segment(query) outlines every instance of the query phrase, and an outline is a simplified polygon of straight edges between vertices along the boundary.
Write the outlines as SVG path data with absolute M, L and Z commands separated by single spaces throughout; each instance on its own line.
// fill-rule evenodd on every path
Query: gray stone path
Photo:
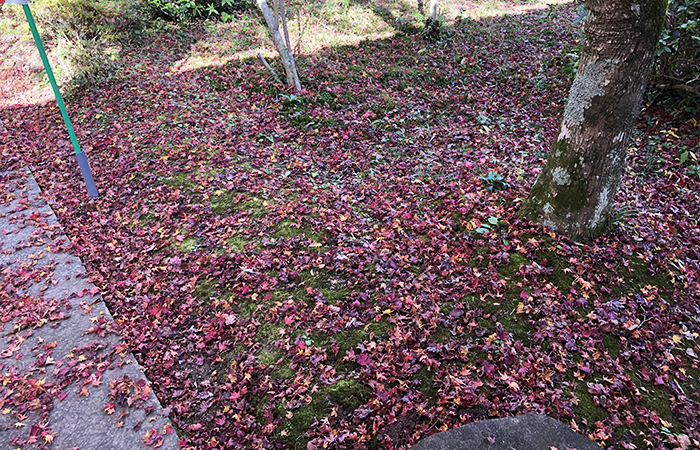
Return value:
M 408 450 L 559 450 L 601 450 L 601 447 L 587 437 L 575 432 L 563 423 L 550 417 L 534 413 L 527 413 L 519 416 L 479 421 L 432 435 L 420 441 Z
M 69 243 L 52 210 L 41 198 L 41 191 L 30 172 L 6 172 L 0 175 L 0 450 L 35 448 L 46 445 L 53 449 L 106 449 L 178 448 L 178 439 L 150 388 L 143 372 L 121 341 L 111 317 L 96 287 L 87 280 L 86 270 L 81 261 L 66 251 Z

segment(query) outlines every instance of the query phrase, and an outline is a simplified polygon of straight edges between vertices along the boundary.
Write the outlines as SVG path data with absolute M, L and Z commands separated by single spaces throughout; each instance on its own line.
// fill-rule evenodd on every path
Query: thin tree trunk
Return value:
M 437 21 L 438 19 L 438 0 L 431 0 L 429 4 L 429 10 L 430 16 L 429 16 L 433 21 Z
M 283 28 L 286 45 L 289 53 L 290 60 L 292 67 L 292 71 L 294 78 L 294 85 L 297 91 L 301 91 L 301 87 L 295 60 L 293 54 L 291 42 L 288 31 L 286 15 L 286 11 L 285 7 L 284 0 L 278 0 L 280 3 L 280 13 L 281 21 Z
M 442 32 L 442 25 L 440 22 L 438 14 L 438 0 L 430 0 L 429 5 L 429 15 L 425 21 L 425 27 L 423 31 L 424 37 L 431 41 L 437 41 L 440 39 Z
M 301 90 L 296 68 L 290 48 L 288 48 L 279 30 L 279 22 L 276 12 L 271 11 L 266 0 L 257 0 L 258 5 L 265 19 L 274 44 L 280 56 L 281 61 L 285 70 L 287 85 L 294 86 L 297 91 Z M 284 15 L 281 19 L 284 20 Z
M 584 26 L 585 40 L 578 71 L 572 86 L 558 136 L 553 143 L 545 166 L 521 208 L 520 214 L 559 233 L 581 242 L 604 233 L 609 226 L 609 213 L 624 169 L 629 140 L 645 88 L 666 13 L 667 0 L 638 0 L 634 2 L 614 0 L 585 0 L 585 6 L 588 12 Z

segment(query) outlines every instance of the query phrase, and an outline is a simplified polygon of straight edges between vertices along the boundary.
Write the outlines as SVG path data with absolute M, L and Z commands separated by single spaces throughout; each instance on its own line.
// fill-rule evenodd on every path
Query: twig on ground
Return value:
M 277 83 L 283 84 L 280 78 L 276 72 L 270 65 L 263 56 L 259 53 L 257 55 L 258 58 L 261 62 L 268 70 Z

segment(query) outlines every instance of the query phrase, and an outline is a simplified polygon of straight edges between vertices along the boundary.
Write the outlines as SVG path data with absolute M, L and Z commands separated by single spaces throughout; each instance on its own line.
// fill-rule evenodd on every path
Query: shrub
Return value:
M 660 40 L 656 70 L 657 82 L 662 85 L 688 91 L 700 96 L 700 0 L 671 0 L 667 15 L 667 23 Z
M 81 40 L 90 40 L 100 37 L 101 32 L 99 23 L 111 15 L 103 3 L 86 0 L 44 0 L 37 3 L 33 10 L 36 21 L 43 33 L 53 38 L 62 36 L 74 42 Z
M 254 6 L 253 0 L 146 0 L 146 5 L 152 16 L 170 21 L 183 22 L 206 18 L 219 18 L 223 20 L 228 20 L 237 12 L 250 9 Z
M 45 0 L 36 3 L 33 8 L 33 14 L 48 50 L 51 54 L 52 65 L 61 84 L 70 83 L 88 85 L 104 79 L 110 75 L 123 45 L 133 37 L 133 32 L 141 28 L 142 20 L 138 9 L 126 2 L 78 0 Z

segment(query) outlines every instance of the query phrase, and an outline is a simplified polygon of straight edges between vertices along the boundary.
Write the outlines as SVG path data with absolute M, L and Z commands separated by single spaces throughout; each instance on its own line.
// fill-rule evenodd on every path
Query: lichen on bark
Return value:
M 576 77 L 571 88 L 564 114 L 564 121 L 574 125 L 579 125 L 583 124 L 585 111 L 591 106 L 591 102 L 594 97 L 605 95 L 604 87 L 611 81 L 606 78 L 613 67 L 621 61 L 613 59 L 604 59 L 589 62 L 586 66 L 582 75 Z

